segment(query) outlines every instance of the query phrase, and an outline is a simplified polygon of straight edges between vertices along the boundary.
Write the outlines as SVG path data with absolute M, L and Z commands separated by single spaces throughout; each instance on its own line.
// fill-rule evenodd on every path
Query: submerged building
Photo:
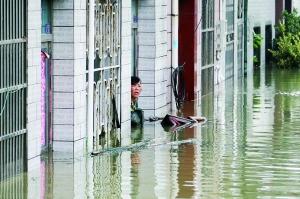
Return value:
M 143 90 L 138 104 L 145 110 L 145 116 L 161 116 L 173 110 L 175 105 L 172 89 L 172 73 L 180 64 L 184 67 L 185 100 L 196 100 L 200 105 L 202 96 L 214 96 L 216 86 L 223 81 L 243 76 L 244 72 L 251 66 L 245 63 L 246 3 L 242 0 L 166 0 L 162 1 L 152 0 L 95 0 L 92 14 L 89 7 L 91 2 L 84 0 L 59 0 L 11 1 L 5 0 L 0 3 L 1 14 L 0 61 L 1 66 L 0 81 L 0 109 L 1 113 L 0 124 L 0 163 L 3 177 L 9 171 L 9 162 L 23 161 L 24 165 L 23 170 L 27 167 L 26 159 L 34 160 L 44 151 L 50 148 L 59 153 L 75 154 L 107 147 L 113 147 L 116 143 L 100 141 L 103 136 L 114 136 L 124 144 L 128 143 L 128 136 L 130 136 L 130 75 L 137 75 L 142 78 Z M 92 148 L 86 148 L 87 142 L 92 144 Z M 121 124 L 121 130 L 113 130 Z M 90 110 L 92 101 L 92 115 Z M 228 83 L 228 87 L 233 85 Z M 88 88 L 92 88 L 92 93 Z

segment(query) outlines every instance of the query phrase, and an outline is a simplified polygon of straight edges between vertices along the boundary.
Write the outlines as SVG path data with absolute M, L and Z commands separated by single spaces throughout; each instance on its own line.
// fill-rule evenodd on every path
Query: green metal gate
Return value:
M 25 169 L 25 164 L 23 164 L 26 157 L 26 92 L 27 92 L 26 61 L 26 1 L 22 0 L 1 0 L 0 3 L 0 80 L 0 179 L 6 178 L 21 172 Z

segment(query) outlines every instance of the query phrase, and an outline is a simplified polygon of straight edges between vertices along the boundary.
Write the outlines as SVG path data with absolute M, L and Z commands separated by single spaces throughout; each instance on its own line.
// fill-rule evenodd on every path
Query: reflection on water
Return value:
M 95 157 L 83 156 L 69 158 L 63 154 L 51 154 L 43 158 L 38 167 L 25 174 L 10 178 L 0 183 L 1 195 L 5 189 L 6 196 L 22 189 L 24 198 L 159 198 L 216 198 L 220 197 L 229 198 L 259 198 L 263 197 L 272 198 L 295 198 L 300 197 L 300 131 L 300 71 L 275 71 L 266 72 L 262 70 L 256 72 L 244 81 L 227 80 L 225 84 L 217 87 L 213 93 L 204 95 L 200 104 L 192 103 L 187 103 L 183 110 L 183 115 L 201 115 L 206 116 L 208 120 L 205 124 L 174 133 L 164 131 L 159 123 L 146 123 L 143 129 L 134 129 L 127 136 L 123 133 L 122 143 L 118 141 L 113 145 L 119 147 Z M 17 188 L 21 181 L 24 188 Z

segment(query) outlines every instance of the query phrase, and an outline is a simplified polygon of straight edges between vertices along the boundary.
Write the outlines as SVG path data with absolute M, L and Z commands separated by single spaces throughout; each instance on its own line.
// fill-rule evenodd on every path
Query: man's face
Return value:
M 132 100 L 137 100 L 141 93 L 142 89 L 141 83 L 136 83 L 138 84 L 131 85 L 131 96 Z

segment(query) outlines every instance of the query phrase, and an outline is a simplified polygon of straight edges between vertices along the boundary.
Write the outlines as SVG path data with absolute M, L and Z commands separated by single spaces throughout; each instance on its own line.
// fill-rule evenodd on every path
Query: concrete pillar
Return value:
M 41 60 L 40 56 L 41 48 L 41 0 L 36 0 L 34 1 L 28 1 L 28 21 L 27 32 L 28 36 L 27 45 L 27 78 L 28 82 L 27 105 L 27 131 L 28 129 L 27 138 L 27 143 L 28 147 L 27 158 L 30 159 L 40 155 L 41 149 L 41 100 L 41 69 L 40 64 Z
M 73 152 L 82 149 L 84 142 L 83 140 L 86 136 L 86 77 L 85 73 L 86 69 L 86 0 L 55 0 L 53 3 L 53 82 L 53 134 L 54 138 L 53 143 L 53 149 L 56 151 Z
M 167 51 L 168 47 L 167 34 L 167 4 L 166 0 L 161 1 L 149 0 L 139 1 L 138 10 L 138 42 L 139 46 L 138 65 L 138 72 L 143 84 L 143 91 L 139 101 L 140 107 L 144 109 L 146 118 L 150 116 L 163 116 L 168 109 L 168 103 L 171 99 L 166 96 L 171 94 L 167 92 L 167 85 L 170 85 L 170 74 L 171 74 L 169 64 L 167 64 Z
M 122 25 L 121 36 L 121 85 L 121 112 L 122 132 L 124 129 L 124 132 L 128 132 L 127 130 L 130 126 L 130 115 L 131 93 L 131 40 L 131 5 L 131 0 L 122 0 L 121 3 L 122 7 L 121 14 L 121 21 Z

